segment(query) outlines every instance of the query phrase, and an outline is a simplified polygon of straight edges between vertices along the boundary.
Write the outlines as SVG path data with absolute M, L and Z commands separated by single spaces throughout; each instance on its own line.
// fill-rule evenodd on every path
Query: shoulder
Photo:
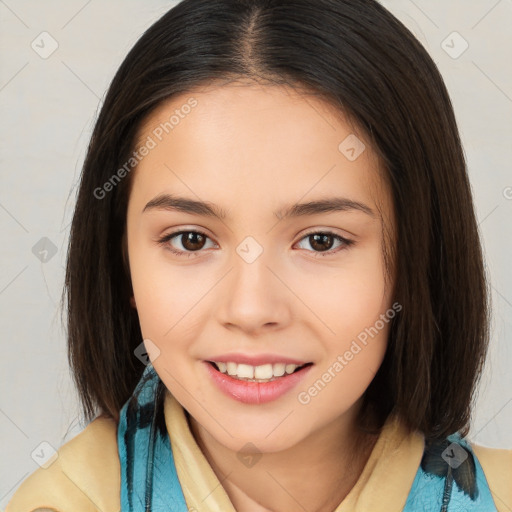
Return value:
M 512 449 L 500 449 L 490 448 L 470 443 L 473 452 L 481 465 L 494 500 L 496 506 L 499 512 L 512 510 Z
M 93 511 L 116 512 L 120 511 L 120 469 L 117 445 L 117 424 L 113 419 L 99 417 L 94 420 L 80 433 L 61 447 L 57 452 L 57 459 L 46 468 L 39 468 L 26 478 L 18 488 L 6 508 L 6 512 L 31 512 L 35 510 L 48 508 L 63 512 L 79 510 L 85 512 Z

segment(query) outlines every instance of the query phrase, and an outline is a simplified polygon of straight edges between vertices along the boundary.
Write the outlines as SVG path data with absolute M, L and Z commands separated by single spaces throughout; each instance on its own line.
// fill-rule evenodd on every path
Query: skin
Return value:
M 309 389 L 350 346 L 352 341 L 392 306 L 392 279 L 386 284 L 382 250 L 384 221 L 393 229 L 391 196 L 369 142 L 359 158 L 350 162 L 337 146 L 355 130 L 337 111 L 318 98 L 299 93 L 287 87 L 237 83 L 201 89 L 172 98 L 153 112 L 140 127 L 138 140 L 143 141 L 192 96 L 199 104 L 141 160 L 133 174 L 127 214 L 127 247 L 133 290 L 132 304 L 137 310 L 144 339 L 150 339 L 161 351 L 152 363 L 165 385 L 188 412 L 191 431 L 238 512 L 286 511 L 304 509 L 317 512 L 334 510 L 355 484 L 377 438 L 357 436 L 356 419 L 363 395 L 382 362 L 387 345 L 389 323 L 307 404 L 299 403 L 298 394 Z M 260 405 L 243 404 L 223 394 L 212 383 L 202 361 L 230 352 L 249 354 L 275 353 L 314 363 L 306 379 L 279 399 Z M 374 217 L 356 209 L 293 218 L 277 218 L 272 212 L 298 202 L 327 198 L 336 195 L 364 203 L 375 212 Z M 230 213 L 224 220 L 164 209 L 142 210 L 149 201 L 163 192 L 214 203 Z M 264 251 L 253 263 L 247 263 L 235 250 L 247 236 L 253 237 Z M 205 233 L 208 238 L 191 245 L 180 234 L 162 246 L 157 240 L 167 234 L 189 229 Z M 327 230 L 355 242 L 349 247 L 331 237 L 323 246 L 305 235 Z M 236 455 L 250 442 L 263 456 L 249 468 Z M 170 252 L 169 246 L 193 254 L 180 257 Z

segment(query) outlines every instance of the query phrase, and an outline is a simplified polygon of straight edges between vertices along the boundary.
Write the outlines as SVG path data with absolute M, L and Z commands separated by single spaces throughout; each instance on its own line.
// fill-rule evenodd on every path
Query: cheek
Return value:
M 163 340 L 172 336 L 174 332 L 180 330 L 180 324 L 184 323 L 191 313 L 192 306 L 200 300 L 201 290 L 194 289 L 193 282 L 180 272 L 159 273 L 157 267 L 149 268 L 134 281 L 133 288 L 142 332 L 145 337 L 153 337 Z
M 133 290 L 142 333 L 145 338 L 162 339 L 167 331 L 185 314 L 185 309 L 191 299 L 192 292 L 189 287 L 185 286 L 185 277 L 182 271 L 165 264 L 164 258 L 154 258 L 160 251 L 146 248 L 141 244 L 134 243 L 133 247 L 130 253 L 130 267 Z
M 143 247 L 134 245 L 133 258 L 130 254 L 132 282 L 138 317 L 143 338 L 151 340 L 159 349 L 160 358 L 154 362 L 155 368 L 165 367 L 179 373 L 182 368 L 181 358 L 185 356 L 195 358 L 194 343 L 208 319 L 215 301 L 211 302 L 218 277 L 210 270 L 205 269 L 201 272 L 193 265 L 180 265 L 169 261 L 162 249 L 144 251 Z
M 346 411 L 364 394 L 381 365 L 386 351 L 389 328 L 389 324 L 385 324 L 382 329 L 369 332 L 362 331 L 365 337 L 346 337 L 343 333 L 333 338 L 329 353 L 310 380 L 302 389 L 298 396 L 298 402 L 311 408 L 318 417 L 333 419 L 339 415 L 340 411 Z
M 362 250 L 354 251 L 332 267 L 320 269 L 318 265 L 312 266 L 308 269 L 304 268 L 300 278 L 296 280 L 297 295 L 301 297 L 315 317 L 323 321 L 327 329 L 326 333 L 337 339 L 346 339 L 356 336 L 361 330 L 374 324 L 381 314 L 387 309 L 390 298 L 386 294 L 385 279 L 382 256 L 379 248 L 376 246 Z

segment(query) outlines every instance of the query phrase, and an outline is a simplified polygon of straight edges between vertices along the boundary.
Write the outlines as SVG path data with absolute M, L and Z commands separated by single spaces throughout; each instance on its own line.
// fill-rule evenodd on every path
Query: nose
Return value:
M 278 266 L 270 261 L 265 251 L 252 262 L 236 255 L 232 259 L 232 267 L 225 279 L 226 281 L 222 288 L 222 296 L 219 300 L 217 315 L 219 322 L 230 329 L 237 328 L 251 334 L 256 334 L 260 331 L 285 327 L 290 321 L 292 315 L 290 310 L 293 295 L 283 282 L 283 278 L 279 276 Z

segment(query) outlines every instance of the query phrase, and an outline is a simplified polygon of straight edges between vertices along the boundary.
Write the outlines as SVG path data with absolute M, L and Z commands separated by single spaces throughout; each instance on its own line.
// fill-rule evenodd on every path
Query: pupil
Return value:
M 320 241 L 321 241 L 325 244 L 326 239 L 331 241 L 331 243 L 327 243 L 328 247 L 324 247 L 326 246 L 321 244 L 317 247 L 316 248 L 321 250 L 321 251 L 330 249 L 332 246 L 332 236 L 327 234 L 315 234 L 310 236 L 313 238 L 313 243 L 311 243 L 311 245 L 314 249 L 316 244 Z
M 182 243 L 184 247 L 188 250 L 193 250 L 200 249 L 204 243 L 204 237 L 199 233 L 189 232 L 189 233 L 182 235 Z M 183 236 L 186 239 L 183 242 Z M 199 247 L 196 245 L 198 243 Z M 199 242 L 196 240 L 199 239 Z

